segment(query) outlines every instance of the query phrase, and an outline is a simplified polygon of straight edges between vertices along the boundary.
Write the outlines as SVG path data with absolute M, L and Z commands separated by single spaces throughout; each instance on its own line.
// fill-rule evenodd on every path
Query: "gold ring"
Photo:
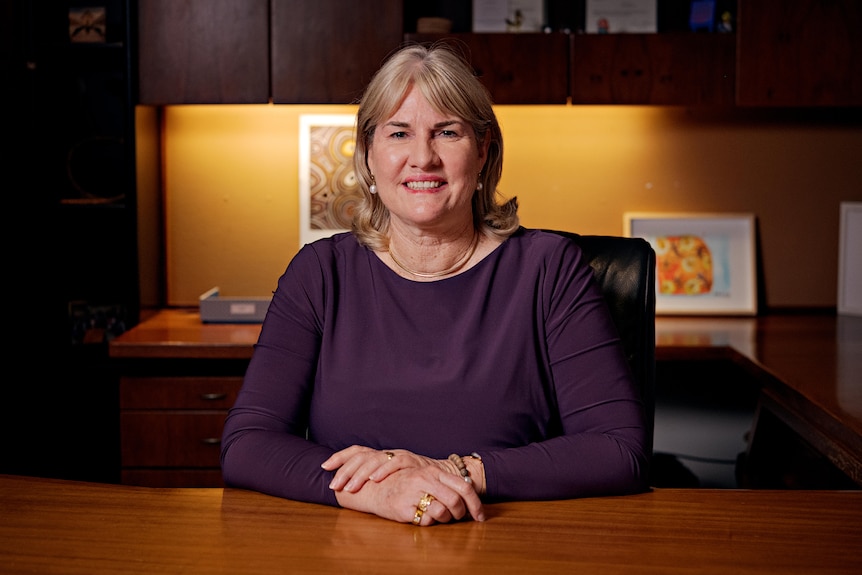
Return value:
M 395 455 L 393 452 L 389 451 L 386 451 L 384 452 L 388 459 L 389 460 L 391 460 L 394 456 Z
M 412 523 L 418 526 L 420 523 L 422 517 L 428 508 L 435 499 L 435 497 L 429 493 L 425 493 L 420 499 L 413 518 Z
M 429 493 L 425 493 L 420 500 L 417 509 L 422 511 L 424 513 L 435 499 L 435 497 Z

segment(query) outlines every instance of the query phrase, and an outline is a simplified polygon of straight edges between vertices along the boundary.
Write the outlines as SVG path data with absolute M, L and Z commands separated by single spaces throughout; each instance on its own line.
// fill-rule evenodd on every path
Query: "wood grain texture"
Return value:
M 210 0 L 204 1 L 140 0 L 137 20 L 139 39 L 139 103 L 152 105 L 173 104 L 214 104 L 233 103 L 240 104 L 267 103 L 269 95 L 269 0 Z
M 862 570 L 862 493 L 819 491 L 658 490 L 642 495 L 561 501 L 491 504 L 486 523 L 468 521 L 419 529 L 358 512 L 285 500 L 243 490 L 225 489 L 158 489 L 0 476 L 0 563 L 8 573 L 286 573 L 366 573 L 445 572 L 494 573 L 576 573 L 855 574 Z

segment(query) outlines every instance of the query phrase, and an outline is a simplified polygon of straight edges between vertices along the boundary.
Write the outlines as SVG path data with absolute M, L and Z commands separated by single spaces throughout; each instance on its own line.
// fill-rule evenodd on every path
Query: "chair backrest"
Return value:
M 655 347 L 656 255 L 650 244 L 641 238 L 589 235 L 582 235 L 567 231 L 545 230 L 569 238 L 579 245 L 593 269 L 596 280 L 608 304 L 614 322 L 620 334 L 625 353 L 635 378 L 640 387 L 649 433 L 649 453 L 652 451 L 655 403 Z

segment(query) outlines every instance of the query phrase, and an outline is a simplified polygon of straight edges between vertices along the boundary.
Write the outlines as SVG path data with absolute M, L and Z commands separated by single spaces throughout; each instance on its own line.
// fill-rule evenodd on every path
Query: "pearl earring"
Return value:
M 476 190 L 479 191 L 483 190 L 483 184 L 481 181 L 482 173 L 481 175 L 481 171 L 478 175 L 479 180 L 477 181 Z
M 369 187 L 369 192 L 372 194 L 377 194 L 377 190 L 376 181 L 373 175 L 371 177 L 372 181 L 371 185 Z

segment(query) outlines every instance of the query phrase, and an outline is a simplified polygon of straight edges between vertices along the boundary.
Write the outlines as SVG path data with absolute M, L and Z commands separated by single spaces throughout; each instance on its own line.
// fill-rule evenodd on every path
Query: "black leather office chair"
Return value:
M 579 245 L 593 269 L 596 280 L 608 303 L 612 317 L 620 334 L 625 353 L 636 380 L 640 386 L 649 434 L 648 453 L 652 453 L 653 441 L 655 402 L 654 394 L 655 382 L 655 347 L 656 255 L 650 244 L 645 239 L 613 236 L 583 235 L 559 230 L 546 230 L 569 238 Z

